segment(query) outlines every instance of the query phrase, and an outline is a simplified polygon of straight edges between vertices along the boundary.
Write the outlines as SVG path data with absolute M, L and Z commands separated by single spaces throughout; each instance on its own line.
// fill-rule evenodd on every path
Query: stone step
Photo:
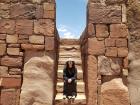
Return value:
M 67 39 L 63 38 L 65 39 L 60 39 L 60 45 L 79 45 L 80 44 L 79 39 Z
M 81 65 L 82 63 L 81 59 L 71 59 L 76 63 L 74 64 Z M 68 59 L 64 58 L 63 59 L 59 59 L 59 62 L 57 63 L 61 64 L 65 64 Z
M 58 65 L 58 70 L 63 70 L 65 65 Z M 75 65 L 77 69 L 78 70 L 82 70 L 82 69 L 81 65 Z
M 86 97 L 84 93 L 78 93 L 76 98 L 74 99 L 76 100 L 71 100 L 65 99 L 64 101 L 63 96 L 63 94 L 62 93 L 58 93 L 55 98 L 55 105 L 86 105 Z
M 85 91 L 85 86 L 84 82 L 77 82 L 77 92 L 80 93 L 84 93 Z M 56 89 L 58 93 L 62 93 L 63 91 L 63 87 L 64 83 L 62 82 L 57 82 L 57 84 Z
M 67 50 L 65 51 L 73 50 L 77 50 L 75 51 L 79 50 L 80 52 L 80 45 L 60 45 L 59 49 L 62 50 Z
M 77 77 L 78 81 L 79 79 L 83 79 L 83 71 L 79 69 L 77 69 Z M 63 70 L 58 70 L 57 73 L 57 78 L 59 79 L 63 79 Z
M 59 57 L 68 57 L 66 58 L 71 57 L 81 57 L 81 53 L 79 52 L 68 52 L 64 51 L 59 53 Z

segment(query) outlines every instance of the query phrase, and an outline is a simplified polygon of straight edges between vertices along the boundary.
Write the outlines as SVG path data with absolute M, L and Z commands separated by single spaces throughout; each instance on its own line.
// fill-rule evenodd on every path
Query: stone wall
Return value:
M 59 38 L 58 33 L 56 29 L 56 5 L 54 0 L 0 0 L 0 84 L 1 90 L 0 88 L 1 94 L 0 95 L 1 105 L 19 105 L 19 100 L 22 83 L 23 71 L 24 62 L 25 63 L 31 58 L 35 56 L 41 56 L 46 55 L 50 56 L 53 60 L 53 64 L 54 70 L 58 69 L 54 66 L 57 65 L 57 53 Z M 52 71 L 54 75 L 53 79 L 55 82 L 55 71 Z
M 126 78 L 128 74 L 128 28 L 126 24 L 127 23 L 126 14 L 126 1 L 124 0 L 89 0 L 87 8 L 87 26 L 80 39 L 81 41 L 81 46 L 82 56 L 84 67 L 85 76 L 84 76 L 86 83 L 86 85 L 87 105 L 110 105 L 113 103 L 116 105 L 130 105 L 127 84 L 127 80 Z
M 130 59 L 129 72 L 128 78 L 129 86 L 128 84 L 130 95 L 131 105 L 139 105 L 140 101 L 140 90 L 139 92 L 140 88 L 140 59 L 140 30 L 140 1 L 138 0 L 128 0 L 127 10 L 128 26 L 130 34 L 129 39 L 129 61 Z

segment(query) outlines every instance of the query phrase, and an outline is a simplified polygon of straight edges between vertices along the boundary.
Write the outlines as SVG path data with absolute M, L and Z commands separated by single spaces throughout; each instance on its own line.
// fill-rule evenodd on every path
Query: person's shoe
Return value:
M 66 95 L 63 95 L 63 99 L 66 99 Z
M 70 98 L 75 99 L 77 97 L 74 95 Z

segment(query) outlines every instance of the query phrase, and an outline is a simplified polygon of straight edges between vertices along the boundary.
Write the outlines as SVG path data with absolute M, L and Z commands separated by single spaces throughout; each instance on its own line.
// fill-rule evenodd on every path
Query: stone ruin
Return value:
M 55 0 L 0 0 L 0 104 L 3 105 L 69 105 L 72 103 L 63 103 L 62 97 L 57 97 L 58 90 L 61 93 L 61 86 L 57 88 L 57 82 L 62 80 L 57 78 L 62 75 L 59 71 L 61 64 L 64 64 L 65 58 L 60 61 L 60 57 L 66 58 L 70 56 L 74 57 L 78 56 L 77 61 L 81 66 L 78 66 L 82 72 L 79 72 L 79 80 L 83 79 L 83 85 L 79 85 L 78 93 L 82 92 L 85 96 L 84 98 L 78 98 L 76 102 L 72 104 L 79 105 L 140 105 L 140 78 L 139 74 L 140 62 L 140 34 L 140 4 L 140 0 L 89 0 L 87 6 L 87 25 L 79 40 L 60 39 L 56 27 L 56 5 Z M 76 53 L 66 54 L 67 49 Z M 79 60 L 80 56 L 82 60 Z M 60 99 L 56 101 L 57 98 Z

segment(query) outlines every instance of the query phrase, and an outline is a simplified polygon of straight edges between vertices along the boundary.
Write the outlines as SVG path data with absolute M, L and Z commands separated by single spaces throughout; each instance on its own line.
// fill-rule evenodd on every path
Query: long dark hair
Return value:
M 67 70 L 70 69 L 68 62 L 70 61 L 67 61 L 65 67 Z M 74 60 L 73 62 L 72 60 L 72 69 L 76 69 L 75 64 Z

